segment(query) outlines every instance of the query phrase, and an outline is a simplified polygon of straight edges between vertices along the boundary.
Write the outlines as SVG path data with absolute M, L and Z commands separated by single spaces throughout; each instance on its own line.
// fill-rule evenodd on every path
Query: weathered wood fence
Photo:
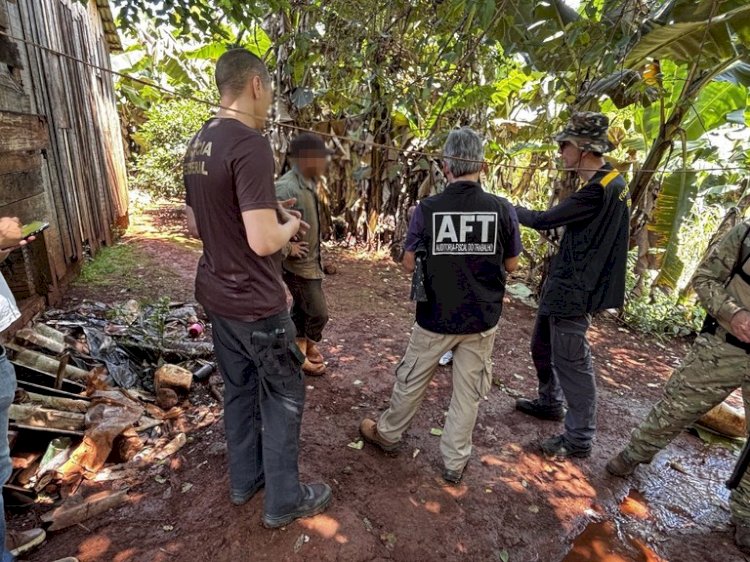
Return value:
M 2 269 L 18 299 L 46 297 L 48 302 L 56 302 L 62 288 L 77 271 L 85 256 L 95 254 L 100 247 L 111 243 L 117 229 L 127 225 L 127 192 L 125 163 L 112 76 L 106 69 L 110 68 L 110 52 L 121 48 L 107 0 L 89 0 L 88 7 L 77 0 L 0 0 L 0 216 L 18 216 L 22 221 L 45 220 L 51 225 L 42 240 L 35 242 L 26 250 L 14 252 Z

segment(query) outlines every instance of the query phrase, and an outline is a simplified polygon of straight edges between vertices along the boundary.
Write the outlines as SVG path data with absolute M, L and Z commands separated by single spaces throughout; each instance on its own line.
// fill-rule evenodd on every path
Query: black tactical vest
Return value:
M 511 236 L 508 202 L 503 198 L 484 192 L 478 182 L 458 181 L 448 185 L 443 192 L 422 201 L 419 205 L 424 218 L 425 268 L 425 289 L 429 300 L 417 303 L 416 321 L 424 329 L 441 334 L 468 334 L 481 332 L 497 325 L 500 316 L 505 288 L 504 250 Z
M 605 164 L 591 179 L 587 185 L 598 185 L 603 191 L 602 205 L 598 214 L 590 220 L 567 225 L 560 244 L 560 250 L 552 259 L 549 275 L 542 292 L 540 301 L 539 314 L 564 317 L 577 316 L 610 308 L 620 308 L 624 302 L 625 278 L 629 240 L 629 213 L 630 201 L 627 183 L 609 164 Z

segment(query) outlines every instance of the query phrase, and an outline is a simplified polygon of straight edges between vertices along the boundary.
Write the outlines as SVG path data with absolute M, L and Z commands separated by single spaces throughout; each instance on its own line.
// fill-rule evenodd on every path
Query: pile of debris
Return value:
M 74 495 L 84 480 L 102 481 L 131 478 L 148 466 L 163 461 L 180 449 L 187 441 L 186 432 L 213 423 L 220 414 L 218 408 L 192 403 L 189 399 L 195 381 L 209 382 L 210 393 L 220 403 L 219 376 L 212 376 L 216 366 L 207 360 L 213 356 L 213 347 L 195 306 L 161 301 L 144 309 L 134 300 L 113 308 L 97 303 L 87 303 L 73 311 L 50 310 L 30 327 L 18 331 L 13 342 L 4 344 L 16 372 L 19 387 L 9 413 L 10 425 L 9 440 L 14 471 L 4 490 L 22 503 L 66 501 L 44 517 L 53 530 L 63 528 L 124 501 L 126 490 L 100 498 L 79 499 Z

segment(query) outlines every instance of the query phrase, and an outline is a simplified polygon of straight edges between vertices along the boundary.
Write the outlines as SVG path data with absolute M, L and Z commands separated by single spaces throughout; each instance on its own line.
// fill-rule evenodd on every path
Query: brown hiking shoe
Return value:
M 13 531 L 7 530 L 5 539 L 6 548 L 15 557 L 28 552 L 44 542 L 46 535 L 45 531 L 39 527 L 24 531 Z
M 377 427 L 377 423 L 373 420 L 366 418 L 361 421 L 359 429 L 360 434 L 364 440 L 378 447 L 386 452 L 392 452 L 399 448 L 399 442 L 390 442 L 384 439 L 378 432 Z
M 326 367 L 324 363 L 312 363 L 309 359 L 305 359 L 305 360 L 302 366 L 303 371 L 306 375 L 313 376 L 320 376 L 326 373 Z
M 606 465 L 606 470 L 612 475 L 620 477 L 624 477 L 632 475 L 638 465 L 643 463 L 645 461 L 640 461 L 634 460 L 623 450 L 614 457 L 609 460 Z
M 308 340 L 307 341 L 306 356 L 309 361 L 314 364 L 320 364 L 324 363 L 324 357 L 317 348 L 314 341 Z

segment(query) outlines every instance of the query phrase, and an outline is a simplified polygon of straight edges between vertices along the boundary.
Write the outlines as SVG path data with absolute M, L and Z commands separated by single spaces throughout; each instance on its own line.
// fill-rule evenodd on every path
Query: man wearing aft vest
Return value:
M 418 253 L 425 255 L 421 261 L 425 299 L 417 302 L 416 319 L 405 354 L 396 370 L 396 379 L 388 408 L 377 421 L 365 418 L 359 427 L 363 439 L 387 451 L 395 450 L 417 411 L 442 356 L 453 348 L 453 392 L 440 444 L 444 464 L 443 479 L 452 484 L 460 483 L 472 449 L 472 433 L 477 418 L 479 401 L 490 391 L 492 376 L 491 356 L 505 289 L 506 274 L 516 269 L 521 246 L 519 230 L 513 207 L 504 199 L 484 191 L 479 181 L 484 159 L 482 140 L 472 129 L 464 127 L 450 132 L 445 144 L 443 166 L 449 184 L 442 193 L 423 200 L 412 215 L 406 240 L 403 265 L 407 272 L 414 272 Z
M 746 418 L 750 417 L 750 313 L 750 221 L 746 221 L 733 228 L 699 266 L 693 280 L 693 286 L 701 302 L 707 310 L 707 317 L 700 335 L 696 339 L 688 355 L 667 382 L 663 396 L 651 410 L 644 421 L 633 431 L 630 441 L 622 451 L 607 463 L 606 468 L 612 474 L 622 477 L 632 474 L 639 463 L 648 463 L 683 430 L 721 402 L 738 387 L 742 386 Z M 746 473 L 730 497 L 730 510 L 735 526 L 735 543 L 742 552 L 750 555 L 750 476 Z
M 596 424 L 596 385 L 590 349 L 586 334 L 594 314 L 599 311 L 623 306 L 629 231 L 629 195 L 626 182 L 603 158 L 603 154 L 614 148 L 607 135 L 608 119 L 601 113 L 581 112 L 573 114 L 562 132 L 555 137 L 564 169 L 575 172 L 586 184 L 557 205 L 544 212 L 516 207 L 519 223 L 537 230 L 547 230 L 564 227 L 558 253 L 552 258 L 548 276 L 542 289 L 531 345 L 531 350 L 538 377 L 538 399 L 517 399 L 516 409 L 538 418 L 564 422 L 564 432 L 541 442 L 542 451 L 549 457 L 586 457 L 590 455 Z

